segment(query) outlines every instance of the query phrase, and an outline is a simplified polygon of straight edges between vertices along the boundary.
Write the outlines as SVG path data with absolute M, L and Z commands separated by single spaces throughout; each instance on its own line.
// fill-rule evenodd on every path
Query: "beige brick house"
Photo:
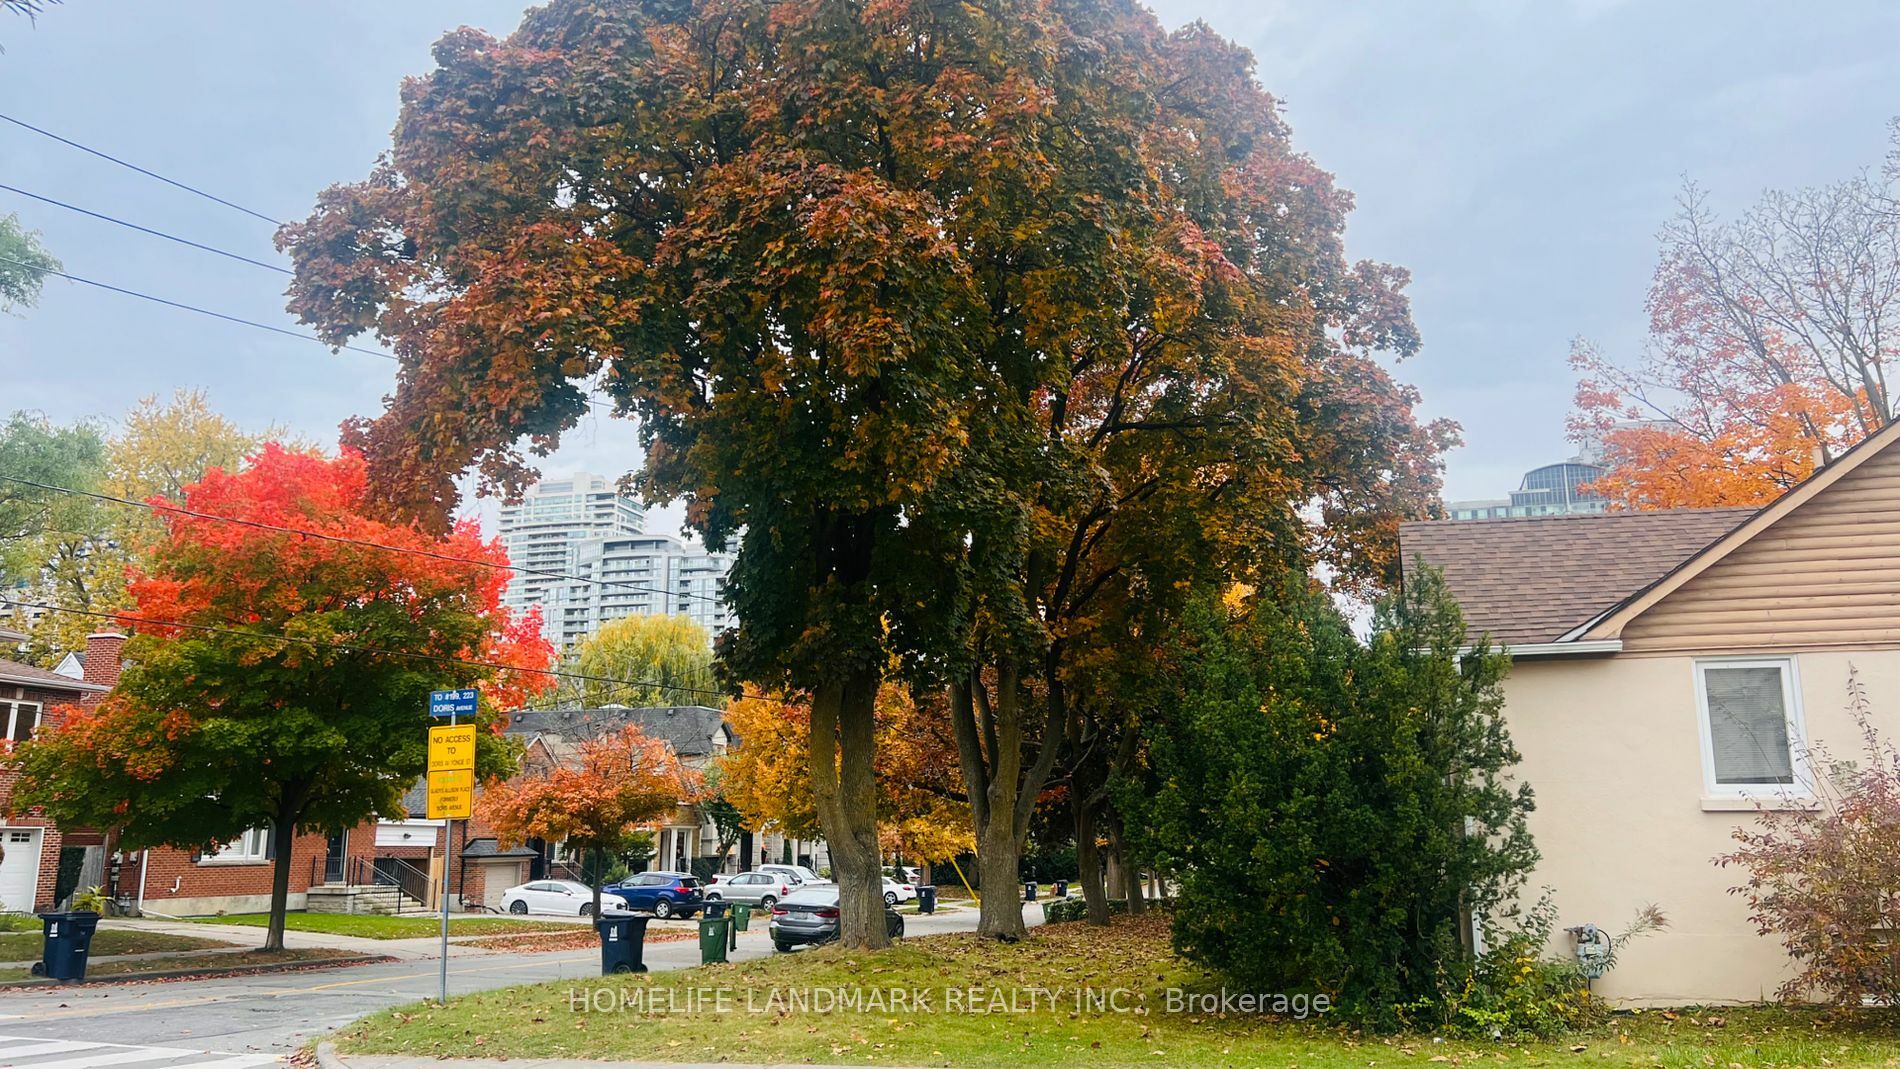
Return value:
M 1544 858 L 1531 884 L 1552 889 L 1562 927 L 1590 923 L 1615 931 L 1651 902 L 1669 916 L 1669 929 L 1634 942 L 1596 990 L 1617 999 L 1650 1005 L 1768 999 L 1791 972 L 1779 941 L 1756 934 L 1741 899 L 1727 892 L 1741 877 L 1712 863 L 1759 807 L 1803 807 L 1814 792 L 1809 746 L 1824 740 L 1838 757 L 1857 757 L 1860 741 L 1846 710 L 1849 670 L 1858 671 L 1886 737 L 1900 742 L 1900 425 L 1890 426 L 1764 508 L 1687 510 L 1404 525 L 1400 539 L 1409 570 L 1426 563 L 1443 571 L 1473 630 L 1508 648 L 1514 664 L 1504 686 L 1508 726 L 1524 758 L 1518 772 L 1537 792 L 1531 827 Z M 1552 952 L 1571 953 L 1569 938 L 1560 935 Z

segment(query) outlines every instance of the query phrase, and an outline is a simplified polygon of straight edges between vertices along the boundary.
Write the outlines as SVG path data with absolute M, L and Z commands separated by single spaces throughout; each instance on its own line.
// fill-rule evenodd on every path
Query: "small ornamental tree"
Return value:
M 1816 995 L 1839 1006 L 1859 1006 L 1867 996 L 1891 1006 L 1900 996 L 1900 879 L 1900 752 L 1876 731 L 1865 690 L 1857 675 L 1850 674 L 1848 708 L 1862 735 L 1862 762 L 1837 761 L 1818 743 L 1808 751 L 1815 808 L 1762 809 L 1753 827 L 1736 827 L 1737 850 L 1714 859 L 1719 866 L 1744 869 L 1748 878 L 1729 892 L 1744 897 L 1760 935 L 1779 935 L 1800 970 L 1777 991 L 1784 1000 L 1805 1000 Z
M 564 842 L 592 857 L 596 874 L 604 871 L 606 856 L 624 852 L 634 834 L 696 796 L 700 786 L 700 775 L 682 765 L 665 742 L 648 737 L 634 724 L 619 731 L 583 740 L 575 746 L 572 756 L 564 755 L 511 781 L 490 780 L 477 805 L 477 815 L 491 826 L 503 848 L 511 848 L 535 837 L 551 843 Z M 595 879 L 592 914 L 599 917 L 601 890 Z
M 165 512 L 163 532 L 129 577 L 129 666 L 112 694 L 91 709 L 72 709 L 16 752 L 15 810 L 37 806 L 60 825 L 114 829 L 124 849 L 164 845 L 212 850 L 252 829 L 267 829 L 274 868 L 266 949 L 280 949 L 294 835 L 345 829 L 377 816 L 406 817 L 402 796 L 425 771 L 430 690 L 482 686 L 477 774 L 498 775 L 512 768 L 515 753 L 498 736 L 505 710 L 547 687 L 551 653 L 533 616 L 514 618 L 500 603 L 506 557 L 498 542 L 483 543 L 471 521 L 438 536 L 365 514 L 365 463 L 350 452 L 332 460 L 267 444 L 240 474 L 215 470 L 183 490 L 183 512 Z
M 1148 775 L 1123 780 L 1116 796 L 1138 859 L 1179 882 L 1172 936 L 1178 951 L 1248 991 L 1326 992 L 1351 1016 L 1374 1025 L 1400 1025 L 1402 1008 L 1427 1008 L 1469 973 L 1459 933 L 1469 911 L 1501 919 L 1537 856 L 1526 828 L 1530 789 L 1508 778 L 1517 757 L 1502 723 L 1500 682 L 1509 662 L 1496 651 L 1469 649 L 1462 618 L 1437 576 L 1424 573 L 1378 607 L 1370 640 L 1362 644 L 1326 597 L 1300 589 L 1236 606 L 1210 597 L 1199 603 L 1168 655 L 1179 680 L 1177 694 L 1142 722 Z

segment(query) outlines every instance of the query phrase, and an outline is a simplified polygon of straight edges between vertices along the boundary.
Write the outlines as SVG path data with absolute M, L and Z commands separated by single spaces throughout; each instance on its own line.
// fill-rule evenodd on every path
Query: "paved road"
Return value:
M 178 982 L 16 990 L 0 993 L 0 1036 L 142 1045 L 216 1053 L 281 1055 L 375 1010 L 436 996 L 438 961 L 412 959 L 388 963 L 319 971 Z M 450 962 L 449 988 L 452 995 L 520 984 L 599 975 L 598 949 L 563 953 L 457 955 Z M 59 1061 L 61 1069 L 89 1069 L 110 1064 L 125 1069 L 161 1069 L 157 1055 L 149 1066 L 121 1052 L 101 1051 L 110 1061 L 88 1060 L 84 1052 L 8 1059 L 0 1037 L 0 1068 L 47 1069 L 46 1062 Z M 978 911 L 971 907 L 931 917 L 906 916 L 908 936 L 973 930 Z M 649 945 L 644 958 L 654 970 L 677 969 L 699 964 L 696 940 Z M 761 926 L 741 935 L 733 960 L 749 960 L 773 953 Z M 1025 909 L 1029 923 L 1040 923 L 1041 908 Z

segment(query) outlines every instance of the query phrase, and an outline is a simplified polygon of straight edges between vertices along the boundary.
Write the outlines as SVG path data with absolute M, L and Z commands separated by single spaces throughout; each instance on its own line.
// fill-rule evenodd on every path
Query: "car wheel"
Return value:
M 529 908 L 526 902 L 521 900 L 516 900 L 509 905 L 508 910 L 511 914 L 518 915 L 525 915 L 529 913 Z
M 593 903 L 582 903 L 579 908 L 579 915 L 584 917 L 592 915 L 594 911 Z
M 896 892 L 892 891 L 887 891 L 884 896 L 887 906 L 894 907 L 898 904 L 898 896 Z
M 760 904 L 759 908 L 769 912 L 777 902 L 777 897 L 770 895 L 764 895 L 760 900 Z
M 888 933 L 891 938 L 902 938 L 904 934 L 904 921 L 902 917 L 898 915 L 893 914 L 889 916 Z
M 723 900 L 723 896 L 718 893 L 708 893 L 705 897 L 706 902 L 717 902 Z
M 654 914 L 660 919 L 670 919 L 673 915 L 673 907 L 671 901 L 662 897 L 656 903 L 654 907 Z
M 793 944 L 782 941 L 775 941 L 774 946 L 776 951 L 782 953 L 789 953 L 793 951 Z

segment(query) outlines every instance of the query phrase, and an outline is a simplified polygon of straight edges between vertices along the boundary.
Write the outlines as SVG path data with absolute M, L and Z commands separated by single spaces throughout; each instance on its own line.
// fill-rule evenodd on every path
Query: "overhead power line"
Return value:
M 315 335 L 304 333 L 110 284 L 0 255 L 0 261 L 96 288 L 244 326 L 315 343 L 334 350 L 346 350 L 400 363 L 396 356 L 381 351 L 347 343 L 334 345 Z M 581 399 L 583 404 L 612 416 L 618 414 L 612 404 L 601 401 L 591 391 Z
M 109 215 L 84 208 L 9 185 L 0 182 L 0 189 L 44 203 L 224 257 L 287 275 L 294 274 L 290 269 L 151 228 Z
M 330 347 L 330 343 L 317 336 L 303 333 L 114 285 L 29 263 L 6 256 L 0 256 L 0 261 L 69 280 L 77 283 L 241 325 L 311 342 Z M 356 352 L 395 362 L 397 358 L 390 354 L 359 346 L 345 344 L 333 347 Z
M 62 486 L 0 473 L 0 481 L 125 506 L 309 538 L 449 562 L 473 565 L 489 569 L 604 586 L 614 586 L 665 597 L 700 600 L 724 605 L 722 598 L 702 594 L 667 590 L 621 580 L 595 578 L 524 566 L 508 565 L 417 548 L 394 546 L 369 540 L 192 510 L 180 506 L 155 504 L 98 492 Z
M 554 669 L 539 669 L 474 658 L 461 658 L 368 646 L 356 643 L 317 640 L 290 635 L 280 631 L 257 631 L 133 615 L 128 613 L 86 610 L 0 597 L 0 606 L 60 613 L 127 623 L 225 635 L 261 642 L 283 642 L 307 647 L 369 654 L 430 663 L 454 664 L 625 687 L 649 687 L 722 698 L 731 696 L 726 692 L 709 688 L 647 680 L 633 680 Z M 783 699 L 741 691 L 738 697 L 782 703 Z
M 0 119 L 9 123 L 136 172 L 275 226 L 285 225 L 282 221 L 225 199 L 183 182 L 173 179 L 110 154 L 59 135 L 9 115 L 0 112 Z

